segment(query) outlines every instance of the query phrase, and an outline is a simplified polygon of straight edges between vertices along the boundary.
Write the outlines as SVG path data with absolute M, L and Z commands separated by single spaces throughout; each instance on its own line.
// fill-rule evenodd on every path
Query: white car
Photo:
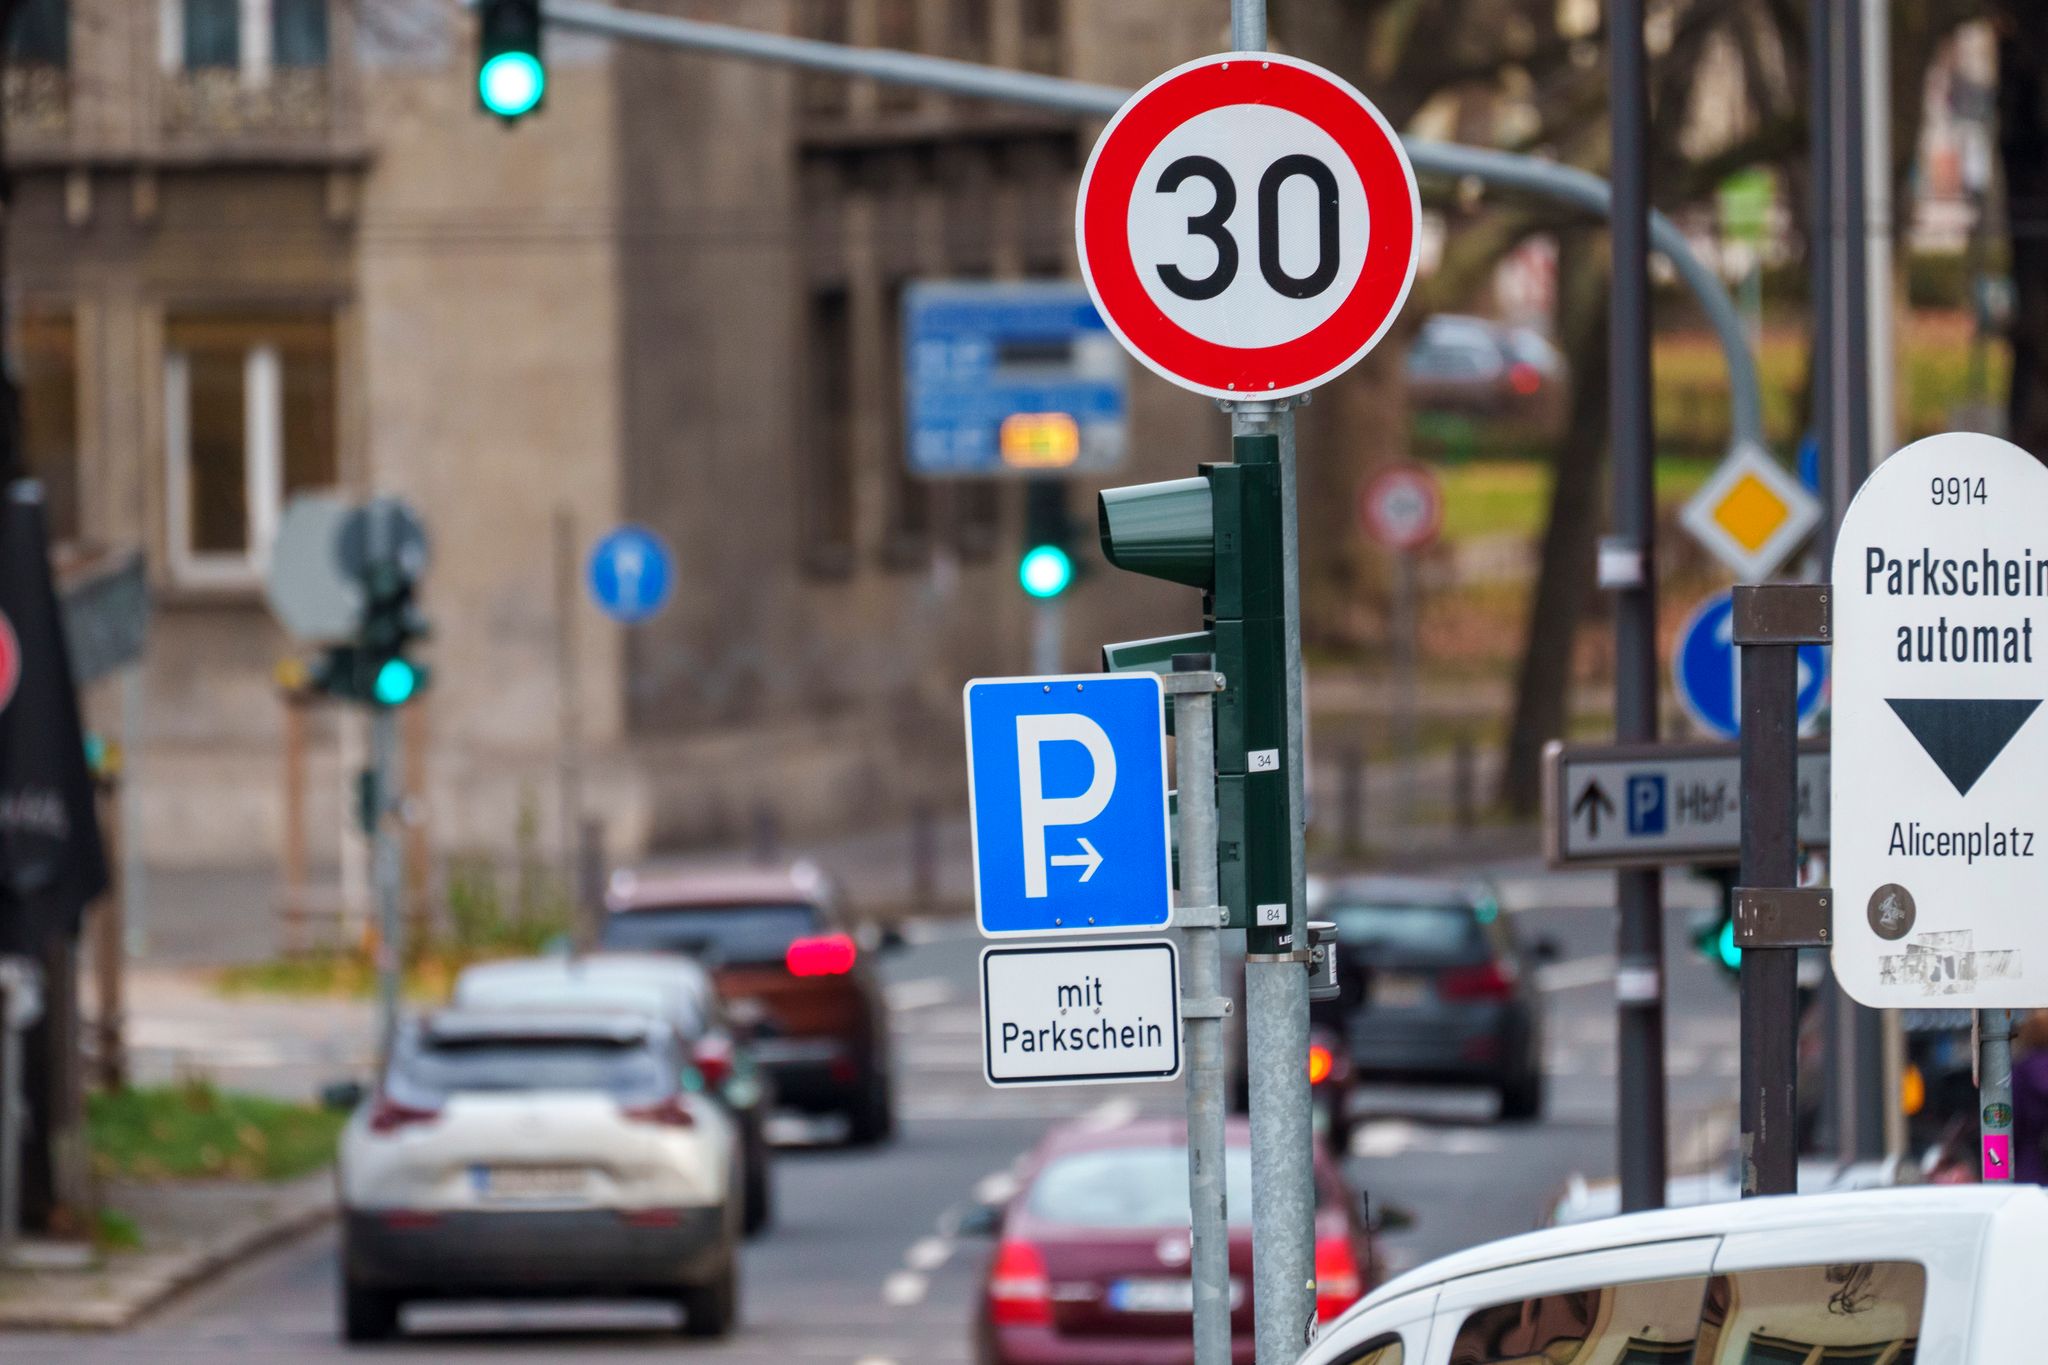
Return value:
M 637 1013 L 451 1010 L 433 1014 L 404 1032 L 372 1098 L 354 1113 L 342 1136 L 338 1159 L 344 1336 L 352 1342 L 390 1337 L 408 1300 L 513 1296 L 661 1297 L 681 1306 L 688 1335 L 724 1336 L 735 1320 L 741 1216 L 735 1127 L 720 1105 L 682 1086 L 687 1063 L 672 1027 Z
M 673 1025 L 689 1051 L 697 1082 L 723 1103 L 738 1125 L 741 1142 L 746 1230 L 750 1235 L 764 1230 L 773 1218 L 772 1161 L 767 1129 L 774 1096 L 741 1026 L 730 1016 L 707 969 L 693 959 L 673 954 L 603 952 L 588 954 L 503 960 L 471 965 L 457 974 L 451 1000 L 456 1008 L 521 1009 L 621 1009 L 663 1018 Z
M 1299 1365 L 1891 1365 L 2016 1365 L 2041 1358 L 2032 1300 L 2048 1258 L 2048 1193 L 2038 1187 L 1920 1186 L 1875 1191 L 1768 1198 L 1627 1216 L 1509 1238 L 1443 1258 L 1389 1282 L 1324 1331 Z

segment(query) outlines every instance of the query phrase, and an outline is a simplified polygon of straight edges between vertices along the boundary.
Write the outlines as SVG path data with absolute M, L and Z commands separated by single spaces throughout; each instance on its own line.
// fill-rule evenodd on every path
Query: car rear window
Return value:
M 1337 904 L 1329 908 L 1329 918 L 1337 925 L 1340 944 L 1349 949 L 1386 951 L 1435 958 L 1472 958 L 1485 955 L 1487 946 L 1477 915 L 1471 907 L 1462 905 Z
M 821 914 L 815 906 L 797 904 L 648 907 L 608 915 L 602 931 L 602 945 L 608 949 L 673 952 L 699 957 L 718 964 L 753 965 L 782 962 L 792 941 L 821 931 Z
M 1025 1204 L 1035 1218 L 1072 1227 L 1131 1229 L 1185 1227 L 1191 1222 L 1187 1148 L 1179 1146 L 1115 1148 L 1077 1153 L 1054 1159 L 1034 1180 Z M 1234 1146 L 1225 1153 L 1226 1202 L 1231 1226 L 1248 1226 L 1252 1220 L 1250 1150 Z
M 585 1091 L 602 1093 L 628 1103 L 661 1100 L 675 1088 L 679 1068 L 668 1066 L 656 1048 L 644 1040 L 490 1038 L 486 1040 L 442 1040 L 418 1043 L 400 1051 L 393 1061 L 390 1088 L 397 1099 L 432 1102 L 455 1094 L 539 1091 Z

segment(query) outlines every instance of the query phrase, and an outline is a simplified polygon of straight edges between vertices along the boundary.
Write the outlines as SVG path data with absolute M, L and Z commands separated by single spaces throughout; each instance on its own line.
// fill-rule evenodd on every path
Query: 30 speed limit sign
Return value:
M 1084 276 L 1106 323 L 1143 364 L 1185 388 L 1220 398 L 1279 398 L 1311 389 L 1348 369 L 1377 343 L 1401 308 L 1415 275 L 1419 201 L 1413 170 L 1392 127 L 1359 91 L 1319 66 L 1269 53 L 1231 53 L 1193 61 L 1157 77 L 1121 108 L 1098 140 L 1083 178 L 1077 209 L 1077 239 Z

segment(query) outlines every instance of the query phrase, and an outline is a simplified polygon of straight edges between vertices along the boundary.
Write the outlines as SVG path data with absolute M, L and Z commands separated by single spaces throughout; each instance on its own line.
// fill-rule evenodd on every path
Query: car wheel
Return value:
M 349 1282 L 344 1282 L 342 1296 L 342 1334 L 345 1341 L 351 1343 L 365 1343 L 389 1340 L 399 1333 L 402 1297 L 389 1291 L 371 1289 Z
M 878 1076 L 871 1082 L 867 1091 L 847 1115 L 849 1142 L 857 1146 L 873 1146 L 887 1141 L 894 1133 L 894 1113 L 892 1089 L 886 1076 Z
M 1499 1086 L 1500 1118 L 1506 1121 L 1530 1121 L 1540 1118 L 1544 1102 L 1544 1078 L 1540 1070 L 1533 1068 Z
M 688 1287 L 681 1292 L 679 1300 L 684 1316 L 682 1331 L 685 1336 L 697 1338 L 721 1338 L 730 1334 L 738 1319 L 739 1276 L 737 1254 L 729 1254 L 719 1275 L 707 1283 Z
M 753 1236 L 766 1230 L 773 1221 L 772 1179 L 770 1174 L 768 1153 L 764 1144 L 750 1154 L 743 1187 L 743 1229 L 746 1235 Z

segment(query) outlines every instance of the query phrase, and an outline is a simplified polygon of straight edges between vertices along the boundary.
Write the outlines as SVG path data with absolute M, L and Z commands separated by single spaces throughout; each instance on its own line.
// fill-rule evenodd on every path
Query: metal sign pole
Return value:
M 1740 1011 L 1740 1118 L 1743 1197 L 1797 1192 L 1797 948 L 1828 944 L 1828 891 L 1797 889 L 1797 655 L 1800 644 L 1827 642 L 1829 630 L 1828 588 L 1824 585 L 1776 584 L 1735 588 L 1733 634 L 1741 655 L 1741 858 L 1735 922 L 1736 942 L 1742 948 Z
M 1224 1016 L 1230 1007 L 1222 989 L 1220 927 L 1228 912 L 1220 905 L 1214 726 L 1215 694 L 1222 684 L 1207 655 L 1180 655 L 1163 682 L 1174 699 L 1176 781 L 1179 794 L 1179 894 L 1175 922 L 1184 932 L 1183 1016 L 1186 1022 L 1189 1182 L 1192 1223 L 1191 1263 L 1195 1365 L 1230 1365 L 1232 1353 L 1226 1182 Z
M 364 814 L 367 835 L 371 841 L 372 874 L 378 899 L 379 921 L 376 962 L 378 982 L 380 1057 L 389 1058 L 395 1040 L 400 1007 L 403 958 L 399 844 L 389 816 L 400 781 L 396 709 L 377 705 L 371 714 L 372 756 Z
M 1417 566 L 1415 552 L 1405 549 L 1395 552 L 1395 583 L 1397 707 L 1401 760 L 1402 815 L 1411 828 L 1419 822 L 1418 769 L 1420 748 L 1417 685 L 1419 647 Z
M 2014 1127 L 2011 1048 L 2014 1014 L 2011 1010 L 1980 1010 L 1977 1017 L 1978 1047 L 1977 1066 L 1979 1086 L 1982 1163 L 1982 1181 L 2012 1183 Z
M 17 993 L 25 989 L 23 980 L 0 972 L 0 1266 L 10 1258 L 19 1235 L 20 1223 L 21 1132 L 23 1048 L 22 1031 L 27 1025 L 17 1026 Z
M 1033 607 L 1032 656 L 1032 674 L 1044 676 L 1060 673 L 1064 642 L 1064 594 L 1052 598 L 1039 600 Z

